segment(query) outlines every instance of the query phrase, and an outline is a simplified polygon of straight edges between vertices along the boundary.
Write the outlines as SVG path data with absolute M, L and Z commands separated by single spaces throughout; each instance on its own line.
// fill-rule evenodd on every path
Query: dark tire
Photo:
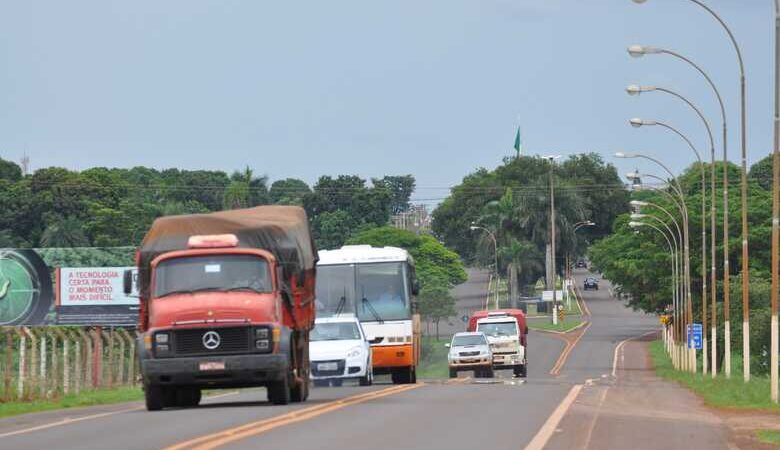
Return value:
M 148 411 L 158 411 L 164 409 L 163 389 L 158 385 L 152 385 L 146 384 L 144 387 L 145 404 Z
M 449 369 L 449 378 L 457 378 L 457 370 L 453 369 Z
M 527 366 L 528 365 L 524 364 L 519 366 L 515 366 L 513 370 L 515 376 L 525 378 L 527 375 Z
M 490 379 L 494 378 L 494 371 L 492 367 L 487 367 L 489 368 L 484 369 L 484 377 L 486 378 L 490 378 Z
M 164 407 L 176 407 L 180 406 L 176 388 L 168 387 L 161 387 L 162 392 L 163 404 Z
M 184 407 L 195 407 L 200 403 L 202 395 L 200 389 L 196 388 L 182 388 L 175 391 L 176 398 L 176 402 L 177 406 Z
M 411 381 L 411 368 L 401 368 L 403 369 L 398 369 L 392 372 L 391 377 L 393 384 L 409 384 Z
M 333 387 L 342 387 L 343 383 L 343 380 L 341 379 L 335 379 L 331 381 Z
M 373 375 L 372 368 L 369 360 L 366 370 L 366 375 L 363 377 L 359 378 L 359 385 L 362 386 L 371 386 L 373 383 Z
M 268 401 L 276 405 L 286 405 L 290 403 L 291 399 L 291 392 L 289 380 L 289 377 L 286 373 L 282 380 L 270 382 L 267 386 L 268 396 Z
M 409 383 L 411 384 L 415 384 L 417 383 L 416 372 L 416 367 L 412 367 L 411 369 L 410 367 L 410 374 Z

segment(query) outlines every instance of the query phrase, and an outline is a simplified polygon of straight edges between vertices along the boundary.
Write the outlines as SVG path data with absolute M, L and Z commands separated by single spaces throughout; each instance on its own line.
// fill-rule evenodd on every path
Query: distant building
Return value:
M 418 204 L 416 205 L 411 205 L 408 210 L 391 216 L 391 220 L 390 223 L 393 227 L 410 231 L 418 234 L 430 232 L 431 228 L 431 217 L 425 204 Z

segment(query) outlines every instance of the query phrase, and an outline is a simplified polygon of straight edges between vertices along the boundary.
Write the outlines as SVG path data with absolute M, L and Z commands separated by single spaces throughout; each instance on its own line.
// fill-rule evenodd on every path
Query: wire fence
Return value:
M 68 394 L 78 394 L 84 391 L 136 385 L 139 372 L 136 359 L 136 331 L 120 328 L 82 327 L 0 327 L 0 402 L 29 401 L 44 399 L 55 399 Z

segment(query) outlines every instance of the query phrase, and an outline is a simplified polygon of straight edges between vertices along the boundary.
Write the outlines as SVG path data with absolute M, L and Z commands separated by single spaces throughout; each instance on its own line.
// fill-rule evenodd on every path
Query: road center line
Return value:
M 552 436 L 561 420 L 562 420 L 568 410 L 576 399 L 582 389 L 583 385 L 574 385 L 567 395 L 550 416 L 538 432 L 524 450 L 542 450 Z
M 559 375 L 568 358 L 570 354 L 578 343 L 588 330 L 592 324 L 592 322 L 588 322 L 587 324 L 580 334 L 572 341 L 565 340 L 567 344 L 563 351 L 559 357 L 556 363 L 549 373 L 554 376 Z
M 357 395 L 315 406 L 293 411 L 282 415 L 246 424 L 189 440 L 167 447 L 163 450 L 181 450 L 185 449 L 202 450 L 210 450 L 235 441 L 258 435 L 279 427 L 296 423 L 307 420 L 353 405 L 415 389 L 425 385 L 419 382 L 419 384 L 395 386 L 380 390 Z

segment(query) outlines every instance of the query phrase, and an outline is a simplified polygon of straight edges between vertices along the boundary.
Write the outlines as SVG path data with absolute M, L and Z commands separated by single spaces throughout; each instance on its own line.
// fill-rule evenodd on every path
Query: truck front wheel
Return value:
M 291 392 L 289 378 L 286 373 L 281 380 L 270 382 L 267 385 L 268 401 L 276 405 L 286 405 L 290 403 L 291 399 Z
M 520 377 L 525 378 L 527 375 L 527 366 L 528 365 L 524 364 L 523 365 L 515 366 L 514 369 L 514 374 L 516 377 Z
M 449 378 L 457 378 L 457 370 L 453 369 L 449 369 Z
M 157 385 L 145 384 L 144 387 L 145 404 L 148 411 L 157 411 L 162 410 L 164 406 L 163 397 L 163 390 L 161 386 Z

